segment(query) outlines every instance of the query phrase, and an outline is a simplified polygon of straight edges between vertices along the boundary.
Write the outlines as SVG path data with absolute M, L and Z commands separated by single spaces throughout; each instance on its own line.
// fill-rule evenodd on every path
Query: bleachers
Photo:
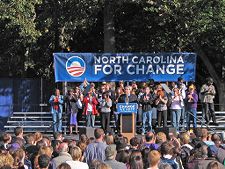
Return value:
M 7 132 L 12 133 L 15 127 L 20 126 L 24 127 L 24 132 L 26 133 L 39 131 L 48 134 L 52 134 L 52 116 L 50 112 L 13 112 L 12 116 L 8 119 L 7 123 L 4 127 Z M 215 131 L 213 130 L 220 132 L 225 131 L 225 112 L 216 112 L 217 122 L 218 122 L 218 126 L 210 124 L 209 129 Z M 63 112 L 63 128 L 64 134 L 68 133 L 68 127 L 67 123 L 68 117 Z M 201 116 L 202 112 L 198 112 L 197 115 L 199 120 L 198 123 L 198 127 L 205 127 L 204 124 L 201 124 L 202 117 Z M 98 117 L 97 116 L 95 126 L 100 128 L 101 124 L 100 117 Z M 79 127 L 85 127 L 85 119 L 83 118 L 79 123 Z M 110 124 L 110 127 L 114 128 L 115 124 L 116 123 L 112 120 Z M 141 126 L 137 123 L 137 128 Z M 167 122 L 170 124 L 170 121 Z
M 48 134 L 52 134 L 53 131 L 52 126 L 53 125 L 52 118 L 52 114 L 49 112 L 13 112 L 11 117 L 9 117 L 9 118 L 6 125 L 4 127 L 6 131 L 7 132 L 11 133 L 13 132 L 15 127 L 20 126 L 22 126 L 24 129 L 24 133 L 36 132 L 37 131 Z M 69 131 L 67 120 L 68 120 L 68 114 L 67 116 L 64 112 L 63 114 L 62 120 L 63 122 L 63 130 L 64 134 L 68 133 Z M 95 127 L 101 127 L 100 117 L 96 117 Z M 85 120 L 83 117 L 81 121 L 79 121 L 79 127 L 86 127 L 85 124 Z M 114 121 L 111 121 L 110 126 L 110 127 L 114 127 Z

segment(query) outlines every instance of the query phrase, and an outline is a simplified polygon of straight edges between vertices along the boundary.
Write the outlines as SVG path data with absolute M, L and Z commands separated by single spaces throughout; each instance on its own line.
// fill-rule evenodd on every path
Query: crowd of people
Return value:
M 54 133 L 54 139 L 48 137 L 39 132 L 26 134 L 23 133 L 23 128 L 17 127 L 14 131 L 14 135 L 7 133 L 2 133 L 0 139 L 0 169 L 84 169 L 166 169 L 221 169 L 225 168 L 225 147 L 222 139 L 220 135 L 215 133 L 211 133 L 205 128 L 198 128 L 193 131 L 181 132 L 179 134 L 173 133 L 166 134 L 162 132 L 155 133 L 151 132 L 147 132 L 144 136 L 139 137 L 135 136 L 129 140 L 121 134 L 114 135 L 110 133 L 106 136 L 102 128 L 95 128 L 94 133 L 94 138 L 88 138 L 83 133 L 78 140 L 70 139 L 65 139 L 61 133 Z
M 177 82 L 173 82 L 165 84 L 154 82 L 153 78 L 146 82 L 140 82 L 140 83 L 133 81 L 125 85 L 124 81 L 120 81 L 117 86 L 112 87 L 110 83 L 103 82 L 99 85 L 97 87 L 95 83 L 90 83 L 86 80 L 80 85 L 70 89 L 65 96 L 60 95 L 59 89 L 56 89 L 55 94 L 51 96 L 49 101 L 51 105 L 51 110 L 53 117 L 53 128 L 54 132 L 62 132 L 62 115 L 64 103 L 66 108 L 66 113 L 70 118 L 70 133 L 73 134 L 73 128 L 75 128 L 75 133 L 78 133 L 78 126 L 81 116 L 85 117 L 87 127 L 95 127 L 95 122 L 96 116 L 101 117 L 101 126 L 107 135 L 110 131 L 111 133 L 110 122 L 113 118 L 115 122 L 115 131 L 119 133 L 120 131 L 120 115 L 117 111 L 117 103 L 138 103 L 138 112 L 135 117 L 136 121 L 141 123 L 141 133 L 143 136 L 146 132 L 153 131 L 157 127 L 167 127 L 169 123 L 168 122 L 170 119 L 172 127 L 176 128 L 177 132 L 184 130 L 190 130 L 191 120 L 193 124 L 193 128 L 197 128 L 197 104 L 200 98 L 202 105 L 202 119 L 200 120 L 204 125 L 208 126 L 212 117 L 213 123 L 217 125 L 214 108 L 214 100 L 216 92 L 212 78 L 207 78 L 205 83 L 202 86 L 198 93 L 194 83 L 185 84 L 181 76 Z

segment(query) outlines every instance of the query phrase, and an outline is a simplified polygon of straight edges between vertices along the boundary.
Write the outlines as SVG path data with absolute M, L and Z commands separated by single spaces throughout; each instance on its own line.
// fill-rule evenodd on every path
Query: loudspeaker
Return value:
M 91 137 L 96 138 L 94 136 L 94 132 L 95 128 L 89 127 L 81 127 L 83 128 L 79 128 L 79 136 L 82 136 L 80 135 L 84 134 L 89 138 Z
M 175 136 L 177 135 L 176 130 L 176 128 L 172 127 L 157 127 L 156 129 L 155 127 L 155 131 L 156 135 L 158 132 L 162 132 L 166 134 L 168 140 L 169 138 L 170 140 L 169 133 L 173 133 L 174 137 Z

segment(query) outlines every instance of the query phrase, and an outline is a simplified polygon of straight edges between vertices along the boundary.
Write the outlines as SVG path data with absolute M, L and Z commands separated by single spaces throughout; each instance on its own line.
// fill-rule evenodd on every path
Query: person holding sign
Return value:
M 62 95 L 60 95 L 60 91 L 61 90 L 57 89 L 55 90 L 55 94 L 50 97 L 49 102 L 51 105 L 51 111 L 53 118 L 53 132 L 62 132 L 62 114 L 63 104 L 64 100 Z

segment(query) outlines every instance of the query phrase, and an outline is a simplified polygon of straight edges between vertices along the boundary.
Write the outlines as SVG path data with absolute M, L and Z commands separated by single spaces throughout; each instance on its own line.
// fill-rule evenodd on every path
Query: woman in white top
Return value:
M 179 92 L 179 89 L 178 88 L 174 88 L 173 90 L 174 94 L 172 97 L 172 102 L 170 107 L 172 118 L 171 117 L 172 121 L 172 126 L 176 128 L 177 130 L 178 132 L 179 130 L 179 124 L 181 116 L 181 112 L 183 105 L 184 107 L 183 103 L 183 99 Z
M 76 146 L 75 146 L 71 148 L 69 152 L 70 152 L 70 156 L 71 155 L 73 160 L 69 161 L 66 161 L 66 163 L 70 165 L 71 169 L 89 169 L 88 165 L 86 165 L 88 164 L 80 161 L 82 158 L 82 152 L 80 148 Z

